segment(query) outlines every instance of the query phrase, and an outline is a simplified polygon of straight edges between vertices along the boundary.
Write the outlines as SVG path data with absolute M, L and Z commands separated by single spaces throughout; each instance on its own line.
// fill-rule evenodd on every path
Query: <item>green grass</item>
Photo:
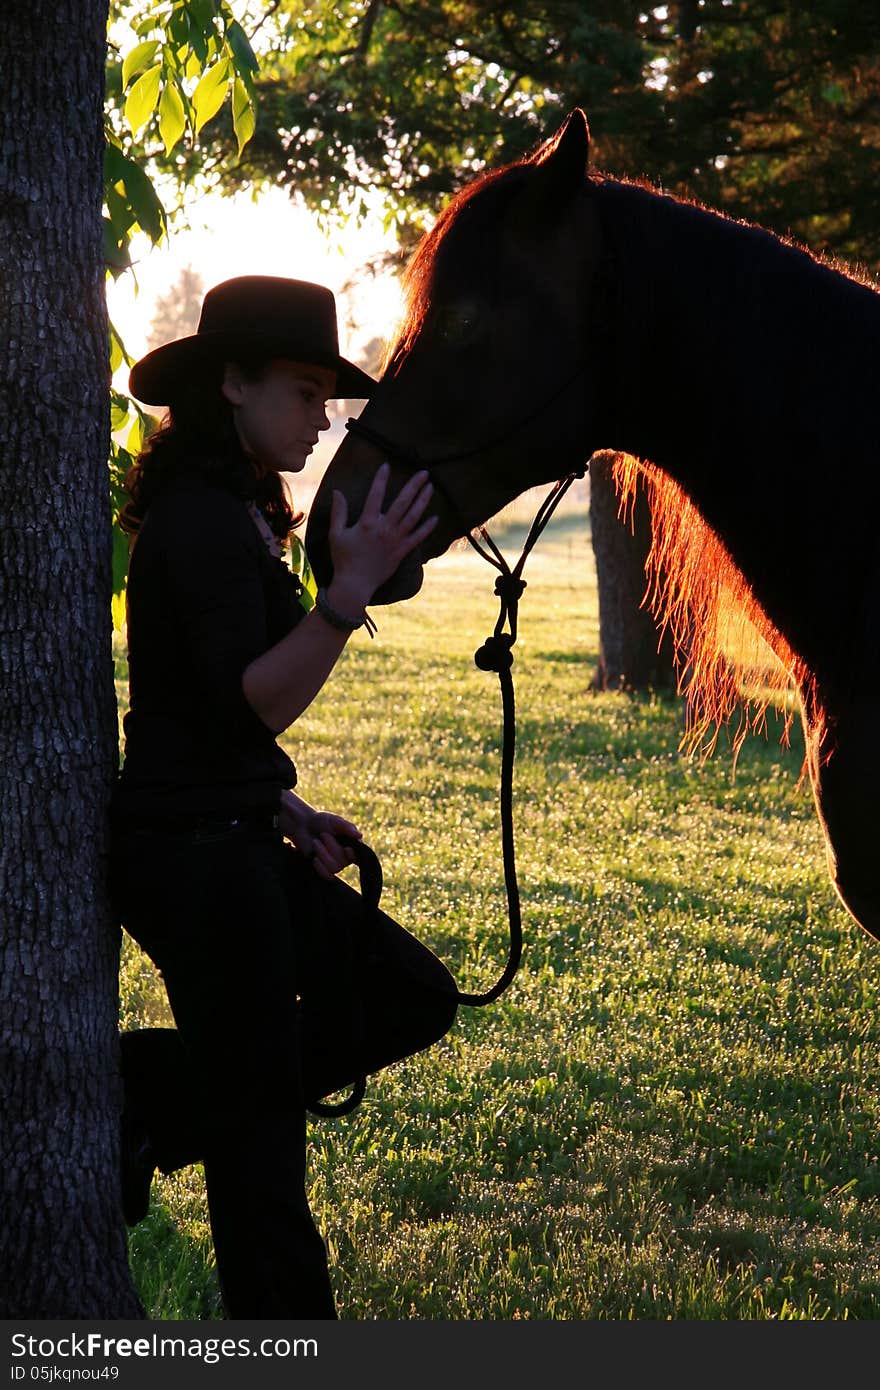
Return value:
M 880 1099 L 876 1071 L 880 969 L 876 946 L 849 920 L 832 893 L 808 788 L 799 781 L 802 747 L 749 738 L 733 771 L 728 748 L 702 764 L 680 757 L 681 703 L 651 696 L 595 695 L 587 690 L 598 643 L 595 584 L 585 518 L 574 513 L 557 521 L 528 562 L 515 665 L 519 720 L 515 791 L 518 864 L 526 943 L 522 972 L 502 999 L 485 1010 L 462 1009 L 451 1033 L 437 1047 L 370 1080 L 366 1102 L 351 1117 L 311 1123 L 310 1173 L 313 1209 L 329 1245 L 340 1316 L 352 1319 L 865 1319 L 880 1316 Z M 353 815 L 384 861 L 387 909 L 440 953 L 465 989 L 485 988 L 506 958 L 506 923 L 497 816 L 500 715 L 496 677 L 476 671 L 471 655 L 495 623 L 492 572 L 468 551 L 435 561 L 416 600 L 378 613 L 379 636 L 354 638 L 329 684 L 286 740 L 299 767 L 301 792 L 315 804 Z M 220 1317 L 201 1173 L 195 1170 L 156 1183 L 150 1217 L 130 1236 L 135 1277 L 152 1317 Z M 161 982 L 129 944 L 121 971 L 125 1025 L 164 1017 Z M 506 536 L 511 552 L 522 532 L 514 519 Z

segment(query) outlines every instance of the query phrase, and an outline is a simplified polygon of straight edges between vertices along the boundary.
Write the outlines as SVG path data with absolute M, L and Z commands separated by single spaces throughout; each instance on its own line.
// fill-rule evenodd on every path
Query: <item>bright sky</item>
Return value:
M 283 275 L 327 285 L 336 294 L 341 354 L 357 361 L 361 349 L 374 337 L 389 338 L 402 307 L 398 283 L 393 275 L 358 274 L 367 259 L 396 244 L 385 231 L 378 213 L 365 222 L 325 235 L 312 214 L 279 189 L 271 189 L 254 199 L 247 192 L 231 198 L 207 194 L 194 201 L 188 214 L 191 230 L 173 229 L 166 243 L 153 249 L 145 236 L 131 249 L 137 272 L 108 283 L 107 297 L 110 316 L 130 353 L 136 358 L 144 354 L 157 299 L 176 283 L 182 269 L 189 264 L 201 277 L 206 290 L 224 279 L 241 274 Z M 295 484 L 295 503 L 307 508 L 326 465 L 344 437 L 345 407 L 324 435 Z M 113 381 L 125 393 L 129 368 L 121 367 Z M 354 278 L 354 291 L 342 297 L 342 286 Z
M 341 352 L 354 358 L 372 337 L 388 337 L 400 310 L 399 292 L 393 275 L 374 276 L 357 273 L 369 257 L 394 246 L 393 236 L 384 232 L 378 212 L 359 227 L 354 224 L 324 236 L 312 214 L 279 189 L 271 189 L 253 198 L 247 192 L 230 198 L 211 193 L 193 201 L 189 214 L 191 230 L 173 229 L 166 243 L 154 249 L 144 237 L 132 248 L 137 270 L 108 285 L 108 310 L 130 353 L 138 358 L 147 349 L 146 341 L 157 300 L 175 284 L 182 269 L 189 264 L 201 277 L 206 289 L 226 278 L 242 274 L 283 275 L 325 284 L 336 293 Z M 357 282 L 351 297 L 339 298 L 342 286 L 353 277 Z

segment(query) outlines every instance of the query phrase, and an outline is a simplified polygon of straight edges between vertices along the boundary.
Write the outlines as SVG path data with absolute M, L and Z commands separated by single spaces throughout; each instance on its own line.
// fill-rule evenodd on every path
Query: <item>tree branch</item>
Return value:
M 698 4 L 696 0 L 680 0 L 679 9 L 679 29 L 681 40 L 689 44 L 695 37 L 699 22 Z
M 269 19 L 279 10 L 281 4 L 281 0 L 272 0 L 267 10 L 263 16 L 248 35 L 249 41 L 256 35 L 266 22 Z
M 514 93 L 522 78 L 523 74 L 519 73 L 514 73 L 509 80 L 505 88 L 492 108 L 495 112 L 500 111 Z
M 371 0 L 363 17 L 360 34 L 356 45 L 338 52 L 334 55 L 338 58 L 352 57 L 362 60 L 366 59 L 376 21 L 384 0 Z
M 534 73 L 536 65 L 534 59 L 529 59 L 527 55 L 518 50 L 503 15 L 500 11 L 496 11 L 493 16 L 496 29 L 507 47 L 508 54 L 513 58 L 518 68 L 522 69 L 524 73 Z
M 503 53 L 487 53 L 466 38 L 451 38 L 438 26 L 425 19 L 411 7 L 403 5 L 397 0 L 385 0 L 387 7 L 397 13 L 404 27 L 408 24 L 414 29 L 431 38 L 445 43 L 447 47 L 466 54 L 485 65 L 492 64 L 500 68 L 507 68 L 509 58 L 513 58 L 519 68 L 523 70 L 516 80 L 520 80 L 522 75 L 534 72 L 536 68 L 535 62 L 516 52 L 507 35 L 502 32 L 501 37 L 507 45 L 507 51 Z M 497 22 L 498 17 L 496 13 L 493 17 Z
M 366 58 L 377 18 L 381 7 L 382 0 L 371 0 L 362 22 L 361 33 L 357 47 L 356 52 L 359 57 Z

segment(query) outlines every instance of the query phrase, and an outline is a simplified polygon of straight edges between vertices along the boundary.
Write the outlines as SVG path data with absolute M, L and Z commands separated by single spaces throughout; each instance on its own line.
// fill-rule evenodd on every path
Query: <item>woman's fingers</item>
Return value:
M 374 476 L 361 513 L 361 521 L 371 525 L 382 520 L 389 526 L 397 528 L 403 523 L 411 526 L 422 513 L 433 491 L 427 470 L 420 470 L 408 479 L 387 509 L 383 511 L 383 504 L 390 475 L 390 465 L 384 461 Z M 331 527 L 334 516 L 331 510 Z
M 437 517 L 422 518 L 433 494 L 433 486 L 425 469 L 408 478 L 385 512 L 383 508 L 391 467 L 385 463 L 380 466 L 371 483 L 359 517 L 349 527 L 347 523 L 348 511 L 344 497 L 335 490 L 332 496 L 329 535 L 335 572 L 353 574 L 362 585 L 368 598 L 395 570 L 402 560 L 428 536 L 437 524 Z
M 417 528 L 401 539 L 396 551 L 398 561 L 418 546 L 433 530 L 440 520 L 437 515 L 432 515 Z
M 361 515 L 362 520 L 366 518 L 373 520 L 381 514 L 385 492 L 390 472 L 390 466 L 387 461 L 380 465 L 374 477 L 366 497 Z
M 411 510 L 418 508 L 418 516 L 423 511 L 433 491 L 433 487 L 427 470 L 420 470 L 405 483 L 387 510 L 386 515 L 389 522 L 396 525 L 403 520 Z
M 327 813 L 327 818 L 330 824 L 329 834 L 347 836 L 359 840 L 363 838 L 362 833 L 354 823 L 341 816 L 331 813 Z
M 340 491 L 334 490 L 332 494 L 329 528 L 329 534 L 337 538 L 346 527 L 348 511 L 346 498 Z
M 332 831 L 324 831 L 314 842 L 313 864 L 317 871 L 325 877 L 332 877 L 354 861 L 354 853 L 349 847 L 340 845 Z M 338 818 L 341 824 L 351 828 L 347 830 L 338 832 L 349 834 L 353 832 L 355 838 L 360 838 L 360 832 L 350 823 Z
M 432 482 L 427 482 L 420 490 L 403 515 L 400 524 L 402 529 L 411 530 L 421 519 L 433 495 L 434 490 Z

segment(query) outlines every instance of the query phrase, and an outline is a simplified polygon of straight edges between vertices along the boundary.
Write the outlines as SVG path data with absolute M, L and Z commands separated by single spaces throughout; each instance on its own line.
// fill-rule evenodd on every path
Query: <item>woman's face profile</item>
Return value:
M 302 470 L 321 432 L 330 427 L 325 403 L 335 390 L 336 374 L 333 370 L 316 365 L 278 358 L 271 361 L 257 379 L 249 379 L 235 362 L 226 363 L 222 387 L 223 394 L 232 406 L 234 422 L 242 447 L 258 464 L 260 471 L 295 472 Z

